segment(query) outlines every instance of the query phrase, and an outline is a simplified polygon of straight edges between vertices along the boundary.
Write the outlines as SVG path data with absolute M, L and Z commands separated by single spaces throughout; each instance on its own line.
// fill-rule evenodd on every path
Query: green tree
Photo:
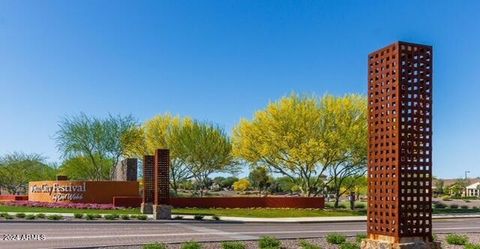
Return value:
M 127 155 L 127 148 L 138 141 L 141 134 L 133 117 L 129 116 L 124 117 L 110 115 L 104 119 L 90 117 L 84 114 L 76 116 L 64 118 L 59 124 L 60 129 L 56 134 L 57 147 L 66 159 L 80 157 L 88 160 L 95 172 L 91 180 L 104 180 L 112 178 L 117 164 L 122 156 Z M 103 175 L 103 163 L 108 160 L 112 161 L 109 167 L 109 176 Z
M 269 104 L 265 109 L 257 112 L 252 121 L 242 120 L 234 130 L 234 154 L 252 165 L 268 167 L 272 173 L 278 173 L 288 177 L 300 190 L 303 195 L 307 196 L 316 195 L 322 192 L 326 185 L 331 184 L 323 177 L 328 173 L 332 174 L 328 181 L 337 181 L 334 185 L 338 188 L 342 187 L 341 179 L 365 170 L 367 138 L 366 101 L 365 97 L 354 95 L 348 95 L 343 97 L 325 96 L 321 99 L 314 97 L 301 97 L 294 94 Z
M 0 188 L 6 189 L 11 194 L 24 194 L 27 192 L 28 182 L 32 181 L 49 180 L 54 180 L 56 176 L 57 170 L 55 166 L 50 166 L 45 163 L 45 158 L 36 154 L 12 153 L 0 157 Z
M 232 155 L 232 145 L 230 139 L 222 129 L 217 126 L 211 124 L 194 121 L 189 125 L 186 125 L 181 128 L 174 131 L 175 138 L 172 142 L 172 148 L 178 148 L 178 155 L 182 159 L 193 178 L 200 191 L 200 195 L 203 196 L 203 192 L 207 189 L 209 182 L 209 176 L 214 173 L 230 173 L 238 171 L 238 165 Z
M 104 158 L 97 155 L 93 155 L 94 159 L 96 163 L 96 167 L 90 162 L 92 162 L 91 158 L 83 156 L 72 157 L 65 160 L 59 169 L 62 175 L 67 175 L 70 179 L 75 180 L 89 180 L 110 179 L 110 170 L 113 164 L 112 159 Z
M 178 188 L 180 187 L 180 183 L 193 177 L 185 163 L 185 158 L 182 158 L 180 153 L 181 149 L 175 146 L 181 146 L 181 143 L 177 142 L 180 138 L 176 136 L 184 134 L 179 131 L 192 124 L 192 120 L 188 117 L 182 118 L 168 114 L 158 115 L 147 121 L 142 125 L 141 130 L 142 135 L 137 142 L 131 143 L 127 150 L 130 156 L 131 155 L 143 160 L 143 155 L 153 155 L 157 149 L 164 148 L 168 148 L 170 151 L 171 164 L 170 173 L 170 185 L 175 194 L 178 194 Z
M 259 195 L 261 195 L 263 190 L 264 192 L 271 184 L 270 178 L 268 174 L 267 169 L 264 167 L 255 167 L 249 174 L 249 180 L 253 188 L 254 188 L 259 191 Z

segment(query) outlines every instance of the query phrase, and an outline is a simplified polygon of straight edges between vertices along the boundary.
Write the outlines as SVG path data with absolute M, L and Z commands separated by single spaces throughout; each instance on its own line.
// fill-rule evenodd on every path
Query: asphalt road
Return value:
M 354 235 L 361 232 L 365 232 L 365 222 L 325 223 L 225 223 L 203 222 L 177 222 L 173 223 L 153 222 L 106 223 L 69 222 L 34 222 L 30 223 L 8 222 L 0 222 L 0 239 L 4 239 L 6 234 L 20 235 L 25 234 L 44 235 L 46 240 L 38 241 L 12 241 L 0 240 L 0 248 L 10 249 L 49 248 L 73 248 L 144 244 L 158 241 L 163 242 L 180 242 L 192 240 L 201 241 L 246 240 L 253 240 L 265 235 L 270 235 L 280 238 L 297 238 L 322 237 L 331 232 L 339 232 L 348 235 Z M 471 218 L 469 219 L 435 220 L 433 224 L 435 233 L 447 233 L 451 232 L 460 233 L 480 232 L 480 218 Z

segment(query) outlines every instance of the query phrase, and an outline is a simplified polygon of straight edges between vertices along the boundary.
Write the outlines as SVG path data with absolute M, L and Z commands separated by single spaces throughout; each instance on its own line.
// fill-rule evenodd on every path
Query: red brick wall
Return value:
M 325 204 L 325 201 L 323 197 L 203 197 L 201 198 L 170 198 L 170 204 L 174 207 L 186 207 L 209 208 L 250 208 L 254 207 L 275 208 L 324 208 Z

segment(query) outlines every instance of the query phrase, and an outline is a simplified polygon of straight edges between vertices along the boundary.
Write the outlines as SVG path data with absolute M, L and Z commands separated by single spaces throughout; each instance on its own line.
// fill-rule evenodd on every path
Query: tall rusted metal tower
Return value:
M 402 42 L 396 42 L 369 55 L 368 66 L 369 149 L 368 154 L 368 241 L 396 244 L 418 242 L 426 245 L 418 248 L 432 248 L 429 244 L 432 240 L 432 63 L 433 55 L 431 46 Z M 364 248 L 375 248 L 375 243 L 364 243 Z

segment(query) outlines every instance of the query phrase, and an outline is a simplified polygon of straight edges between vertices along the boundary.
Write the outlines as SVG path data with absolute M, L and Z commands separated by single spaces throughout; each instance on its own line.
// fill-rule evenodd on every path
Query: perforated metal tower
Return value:
M 369 139 L 368 164 L 368 231 L 369 239 L 386 241 L 397 243 L 419 239 L 428 242 L 432 240 L 432 87 L 432 47 L 424 45 L 401 42 L 396 42 L 369 55 L 368 63 Z

